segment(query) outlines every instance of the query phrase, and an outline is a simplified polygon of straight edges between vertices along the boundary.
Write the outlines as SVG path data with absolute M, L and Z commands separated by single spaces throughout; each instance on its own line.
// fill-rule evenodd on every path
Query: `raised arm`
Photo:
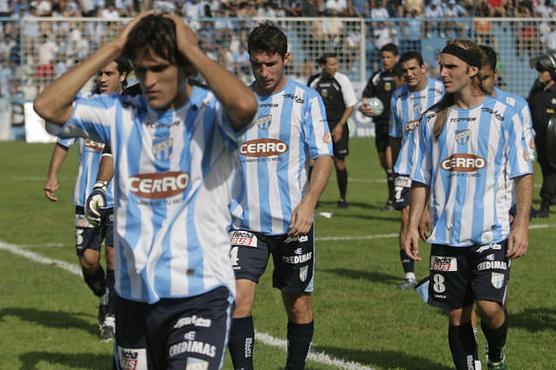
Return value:
M 51 83 L 39 94 L 34 103 L 34 109 L 45 121 L 57 124 L 61 126 L 71 117 L 72 111 L 72 104 L 75 98 L 81 89 L 86 83 L 90 79 L 101 69 L 110 62 L 114 60 L 120 55 L 127 38 L 128 33 L 138 20 L 151 12 L 147 12 L 137 17 L 127 25 L 124 28 L 113 41 L 106 43 L 100 48 L 87 58 L 72 68 L 58 79 Z
M 176 34 L 178 49 L 197 71 L 201 73 L 210 89 L 222 104 L 231 120 L 232 125 L 236 130 L 240 130 L 252 122 L 257 110 L 257 102 L 254 94 L 246 85 L 230 72 L 216 62 L 207 57 L 205 53 L 199 48 L 197 38 L 194 32 L 184 23 L 183 19 L 175 15 L 167 15 L 176 24 Z

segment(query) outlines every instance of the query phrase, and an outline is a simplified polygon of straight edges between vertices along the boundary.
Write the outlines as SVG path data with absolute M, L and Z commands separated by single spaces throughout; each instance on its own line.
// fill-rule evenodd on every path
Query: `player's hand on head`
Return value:
M 46 183 L 43 190 L 46 197 L 48 199 L 54 202 L 58 201 L 58 199 L 55 194 L 55 192 L 59 189 L 60 185 L 58 183 L 56 179 L 49 179 Z
M 85 216 L 91 223 L 95 225 L 99 225 L 101 221 L 101 210 L 106 207 L 106 188 L 107 186 L 105 182 L 99 181 L 94 186 L 93 191 L 89 195 L 85 203 Z
M 175 14 L 168 13 L 163 15 L 170 19 L 174 22 L 176 29 L 176 40 L 178 47 L 181 51 L 185 46 L 185 48 L 198 47 L 198 38 L 195 32 L 185 23 L 184 19 Z
M 129 34 L 133 28 L 139 21 L 145 17 L 156 13 L 154 10 L 150 10 L 141 13 L 135 17 L 123 27 L 113 40 L 119 47 L 122 51 L 127 42 Z

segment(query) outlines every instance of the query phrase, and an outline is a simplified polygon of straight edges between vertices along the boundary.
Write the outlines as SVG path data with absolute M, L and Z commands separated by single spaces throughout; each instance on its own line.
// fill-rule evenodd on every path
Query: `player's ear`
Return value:
M 471 78 L 476 77 L 479 71 L 479 68 L 474 66 L 469 66 L 468 71 L 470 79 Z
M 284 62 L 284 64 L 288 64 L 291 58 L 291 54 L 290 52 L 286 52 L 286 53 L 283 58 Z

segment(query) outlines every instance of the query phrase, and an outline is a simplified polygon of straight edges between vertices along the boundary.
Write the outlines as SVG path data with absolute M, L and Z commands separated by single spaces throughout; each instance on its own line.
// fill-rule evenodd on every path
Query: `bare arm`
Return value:
M 343 131 L 347 123 L 347 121 L 351 115 L 354 109 L 354 105 L 346 108 L 340 120 L 332 132 L 333 141 L 338 142 L 341 138 L 342 137 Z
M 288 234 L 292 236 L 302 235 L 308 233 L 313 222 L 314 210 L 322 192 L 326 186 L 332 167 L 333 162 L 331 157 L 327 155 L 318 157 L 314 162 L 313 170 L 311 176 L 308 190 L 301 202 L 292 213 L 292 219 L 289 226 L 289 230 Z
M 129 32 L 141 17 L 151 13 L 147 12 L 137 17 L 127 25 L 123 29 L 114 40 L 105 44 L 86 59 L 71 69 L 45 88 L 34 101 L 34 109 L 45 121 L 62 125 L 69 119 L 72 113 L 72 104 L 76 96 L 89 79 L 107 64 L 114 60 L 120 55 L 127 38 Z
M 198 46 L 197 38 L 195 34 L 184 22 L 181 18 L 175 15 L 167 15 L 167 17 L 173 20 L 176 26 L 177 43 L 180 51 L 196 70 L 202 74 L 206 81 L 208 86 L 222 104 L 231 120 L 234 128 L 239 130 L 247 126 L 251 122 L 255 115 L 257 110 L 257 102 L 255 96 L 248 86 L 247 86 L 230 72 L 216 62 L 207 57 Z
M 103 154 L 101 159 L 97 176 L 96 181 L 102 181 L 108 183 L 111 181 L 114 175 L 114 165 L 113 156 L 110 154 Z
M 508 242 L 507 257 L 514 259 L 523 256 L 528 251 L 528 230 L 530 213 L 532 201 L 533 181 L 533 176 L 529 174 L 520 177 L 515 180 L 516 193 L 517 197 L 517 210 Z
M 424 185 L 419 183 L 413 182 L 411 192 L 410 212 L 408 229 L 406 238 L 404 242 L 404 249 L 407 255 L 414 260 L 421 260 L 419 253 L 419 233 L 418 229 L 422 214 L 427 200 L 429 196 L 429 189 Z
M 59 184 L 57 178 L 58 173 L 64 161 L 67 156 L 67 149 L 60 145 L 56 144 L 53 151 L 50 163 L 46 182 L 44 186 L 44 193 L 47 198 L 55 203 L 58 199 L 54 193 L 59 189 Z

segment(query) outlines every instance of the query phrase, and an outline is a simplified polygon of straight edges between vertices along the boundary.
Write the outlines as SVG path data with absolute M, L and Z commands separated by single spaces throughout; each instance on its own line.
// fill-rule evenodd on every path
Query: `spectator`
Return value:
M 505 17 L 506 15 L 506 8 L 505 0 L 487 0 L 487 4 L 489 11 L 489 16 L 492 17 Z
M 430 19 L 425 20 L 426 36 L 428 38 L 432 37 L 431 36 L 431 32 L 436 30 L 439 34 L 439 38 L 445 38 L 445 32 L 444 34 L 445 24 L 439 19 L 444 17 L 444 12 L 442 8 L 440 0 L 432 0 L 430 4 L 425 8 L 425 17 Z
M 115 20 L 119 18 L 120 16 L 118 12 L 113 4 L 109 4 L 107 8 L 101 10 L 100 15 L 101 18 L 108 20 Z
M 249 53 L 248 55 L 247 48 L 243 45 L 239 46 L 239 51 L 233 54 L 233 59 L 235 66 L 235 73 L 239 75 L 251 75 Z
M 444 14 L 446 18 L 459 18 L 466 17 L 467 13 L 463 7 L 456 3 L 456 0 L 449 0 L 447 5 L 444 9 Z M 455 21 L 448 21 L 447 26 L 447 32 L 453 32 L 453 38 L 464 38 L 466 29 L 465 24 L 461 22 Z
M 329 16 L 347 16 L 349 15 L 349 11 L 348 4 L 346 0 L 326 0 L 325 3 L 325 14 Z
M 417 14 L 418 16 L 422 16 L 424 12 L 424 1 L 422 0 L 403 0 L 402 2 L 404 9 L 404 15 L 407 16 L 413 14 Z M 415 11 L 415 13 L 412 12 Z
M 545 48 L 548 52 L 555 52 L 556 50 L 556 22 L 551 22 L 549 25 L 549 30 L 543 37 L 542 42 Z

